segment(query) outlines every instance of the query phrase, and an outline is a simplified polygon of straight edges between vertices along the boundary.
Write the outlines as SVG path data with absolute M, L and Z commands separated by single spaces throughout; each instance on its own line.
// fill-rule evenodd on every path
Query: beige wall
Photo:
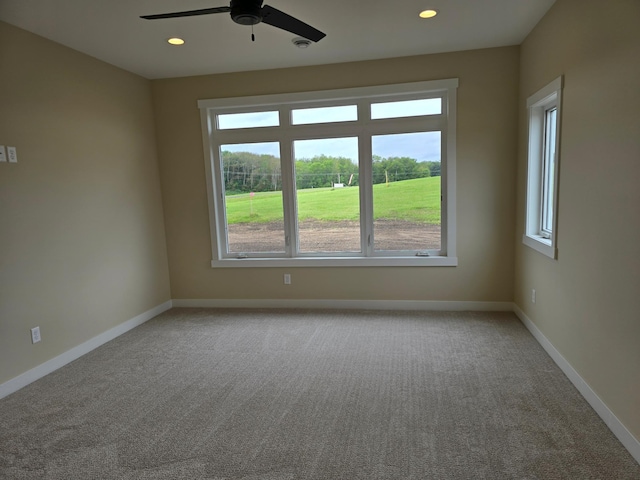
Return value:
M 0 163 L 0 384 L 68 350 L 97 335 L 170 299 L 170 294 L 150 88 L 148 81 L 4 23 L 0 22 L 0 144 L 17 146 L 19 164 Z M 42 343 L 31 345 L 29 328 L 41 326 Z
M 160 165 L 173 299 L 381 299 L 485 301 L 511 301 L 513 297 L 513 265 L 515 205 L 515 160 L 517 153 L 517 129 L 518 47 L 504 48 L 333 65 L 160 80 L 152 81 L 158 138 Z M 212 269 L 206 186 L 200 122 L 197 100 L 201 99 L 307 91 L 441 79 L 459 77 L 457 157 L 458 199 L 458 267 L 354 268 L 302 268 L 278 269 L 266 268 Z M 292 273 L 293 285 L 282 285 L 284 271 Z
M 514 47 L 314 67 L 149 81 L 0 22 L 0 144 L 18 147 L 19 164 L 0 164 L 0 384 L 169 299 L 384 299 L 476 301 L 513 301 L 525 312 L 635 436 L 640 439 L 640 249 L 640 92 L 640 31 L 636 27 L 640 6 L 637 0 L 609 1 L 606 11 L 595 0 L 559 0 L 520 48 Z M 198 99 L 267 94 L 431 80 L 458 77 L 458 267 L 424 268 L 292 268 L 293 286 L 282 286 L 282 269 L 212 269 Z M 526 163 L 526 98 L 560 74 L 565 76 L 562 128 L 558 260 L 551 260 L 522 245 Z M 44 341 L 31 346 L 28 328 L 40 325 Z M 537 304 L 530 303 L 531 288 L 537 289 Z
M 518 205 L 515 301 L 633 434 L 640 439 L 640 31 L 640 3 L 636 0 L 618 0 L 604 3 L 593 0 L 559 0 L 521 46 L 521 78 L 518 183 Z M 522 245 L 520 240 L 524 227 L 524 203 L 526 179 L 526 98 L 562 73 L 564 80 L 559 192 L 558 257 L 556 262 Z M 537 303 L 530 303 L 531 288 L 537 289 Z

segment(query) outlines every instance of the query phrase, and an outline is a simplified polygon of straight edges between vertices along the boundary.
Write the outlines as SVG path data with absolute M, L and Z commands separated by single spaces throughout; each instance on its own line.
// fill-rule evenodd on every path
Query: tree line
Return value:
M 254 192 L 275 191 L 282 189 L 280 160 L 272 155 L 247 152 L 234 152 L 225 151 L 221 152 L 226 195 Z M 309 159 L 300 159 L 295 162 L 296 186 L 299 189 L 332 187 L 336 184 L 342 184 L 346 186 L 355 186 L 359 184 L 358 166 L 348 158 L 320 155 Z M 419 162 L 415 159 L 407 157 L 387 157 L 374 156 L 372 166 L 374 184 L 399 181 L 440 175 L 440 162 Z

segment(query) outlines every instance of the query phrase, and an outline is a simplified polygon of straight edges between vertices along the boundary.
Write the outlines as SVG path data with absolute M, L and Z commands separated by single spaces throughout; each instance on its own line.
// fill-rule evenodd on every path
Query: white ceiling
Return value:
M 0 20 L 7 22 L 107 62 L 150 79 L 333 63 L 475 49 L 520 44 L 556 0 L 267 0 L 266 3 L 313 26 L 327 34 L 324 39 L 306 49 L 298 49 L 291 42 L 295 35 L 265 24 L 255 25 L 256 42 L 251 42 L 251 28 L 235 24 L 226 13 L 202 16 L 149 21 L 140 19 L 141 15 L 223 6 L 228 6 L 228 0 L 0 0 Z M 419 19 L 418 12 L 426 8 L 439 9 L 439 15 L 431 20 Z M 186 39 L 186 45 L 179 47 L 170 46 L 165 40 L 173 35 Z

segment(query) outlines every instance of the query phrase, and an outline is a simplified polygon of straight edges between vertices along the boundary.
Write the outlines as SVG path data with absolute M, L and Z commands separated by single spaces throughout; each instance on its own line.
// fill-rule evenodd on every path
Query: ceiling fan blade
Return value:
M 139 17 L 141 18 L 150 20 L 157 19 L 161 19 L 181 17 L 194 16 L 212 14 L 230 12 L 232 8 L 228 7 L 213 7 L 215 8 L 210 8 L 194 10 L 161 14 L 150 15 L 146 15 Z
M 318 42 L 327 35 L 326 34 L 303 22 L 287 14 L 268 5 L 264 5 L 261 10 L 262 18 L 262 22 L 287 31 L 308 39 L 314 42 Z

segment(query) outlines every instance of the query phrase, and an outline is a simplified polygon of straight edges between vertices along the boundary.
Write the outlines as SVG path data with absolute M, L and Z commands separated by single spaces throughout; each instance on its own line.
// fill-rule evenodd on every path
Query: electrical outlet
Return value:
M 40 328 L 38 327 L 33 327 L 35 328 L 31 328 L 31 335 L 32 343 L 34 344 L 40 342 L 41 340 Z
M 284 284 L 286 285 L 290 285 L 291 283 L 291 275 L 289 274 L 284 274 Z
M 0 145 L 0 162 L 6 162 L 7 160 L 6 156 L 5 147 L 4 145 Z
M 534 289 L 532 289 L 531 294 L 531 301 L 532 303 L 536 303 L 536 290 Z
M 7 146 L 7 154 L 9 163 L 17 163 L 17 152 L 16 147 L 11 146 Z

